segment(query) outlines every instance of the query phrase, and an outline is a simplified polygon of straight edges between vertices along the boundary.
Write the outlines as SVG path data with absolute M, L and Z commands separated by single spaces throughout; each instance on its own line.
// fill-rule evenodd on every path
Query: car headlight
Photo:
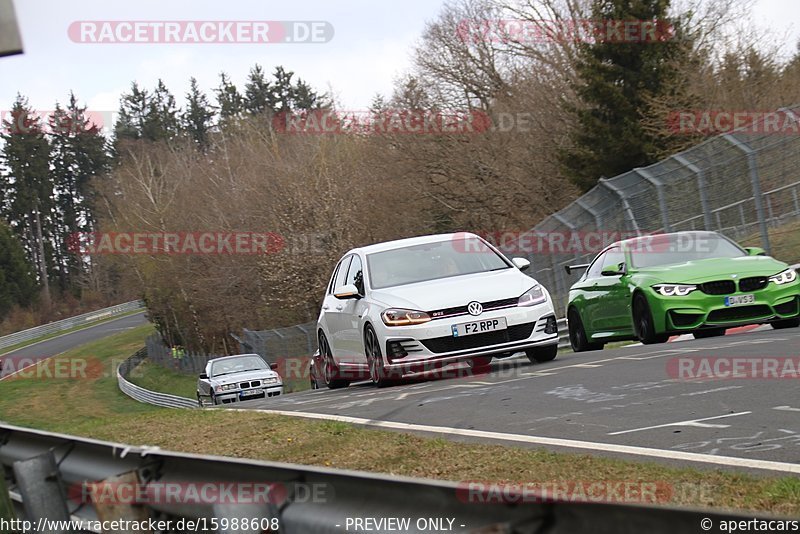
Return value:
M 769 277 L 769 280 L 777 285 L 781 285 L 793 282 L 797 279 L 799 273 L 792 268 L 790 268 L 776 275 Z
M 520 306 L 530 306 L 538 304 L 546 301 L 546 296 L 543 287 L 540 285 L 536 285 L 527 291 L 519 297 L 517 305 Z
M 268 377 L 270 378 L 265 378 L 262 382 L 265 384 L 273 384 L 278 382 L 279 381 L 277 377 Z
M 238 386 L 234 383 L 230 384 L 226 384 L 222 385 L 216 387 L 216 391 L 219 392 L 229 391 L 232 390 L 236 390 Z
M 661 296 L 685 296 L 697 289 L 697 285 L 679 284 L 658 284 L 652 286 Z
M 388 326 L 399 326 L 420 324 L 432 320 L 428 313 L 422 311 L 405 309 L 390 308 L 384 311 L 381 315 L 383 322 Z

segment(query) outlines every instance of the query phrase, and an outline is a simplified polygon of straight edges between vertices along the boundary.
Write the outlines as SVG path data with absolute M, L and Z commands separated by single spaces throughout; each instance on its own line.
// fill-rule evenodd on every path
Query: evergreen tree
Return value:
M 167 140 L 173 139 L 179 134 L 179 113 L 174 96 L 168 90 L 161 79 L 159 79 L 156 87 L 147 103 L 147 111 L 144 122 L 142 135 L 144 139 L 152 141 Z
M 657 139 L 643 130 L 640 119 L 648 113 L 648 104 L 666 91 L 674 90 L 673 80 L 677 75 L 682 58 L 688 49 L 687 44 L 676 38 L 674 33 L 654 42 L 625 42 L 622 36 L 611 38 L 600 38 L 593 42 L 580 44 L 576 69 L 579 81 L 575 88 L 578 103 L 565 103 L 566 109 L 576 116 L 576 125 L 571 133 L 572 147 L 559 153 L 562 166 L 567 176 L 583 190 L 589 190 L 601 176 L 610 177 L 656 161 L 659 148 Z M 672 27 L 677 30 L 678 23 L 667 16 L 671 0 L 594 0 L 592 6 L 593 19 L 606 24 L 625 21 L 658 21 L 659 28 Z
M 133 82 L 131 86 L 131 93 L 121 95 L 119 114 L 118 120 L 115 124 L 115 138 L 117 142 L 124 140 L 137 140 L 143 137 L 148 113 L 150 106 L 150 96 L 145 89 L 140 89 L 137 83 Z
M 196 80 L 193 76 L 190 80 L 190 91 L 186 94 L 187 104 L 187 109 L 182 115 L 182 129 L 188 133 L 197 145 L 198 149 L 205 152 L 209 145 L 209 136 L 210 130 L 215 113 L 206 96 L 199 88 Z
M 296 88 L 292 84 L 292 78 L 294 74 L 292 71 L 287 72 L 282 66 L 277 66 L 273 75 L 275 80 L 273 84 L 273 92 L 274 96 L 272 104 L 273 108 L 276 112 L 287 112 L 293 109 L 295 101 Z
M 250 71 L 247 82 L 245 86 L 245 93 L 244 106 L 247 111 L 253 115 L 257 115 L 268 110 L 274 110 L 275 98 L 273 94 L 273 89 L 265 77 L 262 67 L 256 64 Z
M 230 80 L 227 74 L 223 72 L 220 75 L 220 85 L 215 91 L 221 118 L 223 122 L 226 120 L 240 118 L 245 109 L 244 99 L 238 89 Z
M 35 279 L 31 272 L 31 268 L 26 258 L 25 252 L 19 241 L 10 229 L 4 222 L 0 222 L 0 320 L 14 305 L 27 306 L 32 302 L 36 295 L 37 289 Z
M 47 239 L 53 235 L 54 221 L 53 187 L 49 172 L 50 144 L 46 137 L 40 120 L 35 116 L 26 98 L 18 94 L 11 111 L 11 117 L 4 125 L 4 133 L 0 137 L 4 141 L 0 157 L 7 170 L 0 181 L 6 219 L 20 238 L 27 253 L 36 267 L 42 289 L 43 302 L 47 308 L 50 304 L 50 293 L 49 278 L 52 271 L 52 256 L 46 253 L 53 248 Z

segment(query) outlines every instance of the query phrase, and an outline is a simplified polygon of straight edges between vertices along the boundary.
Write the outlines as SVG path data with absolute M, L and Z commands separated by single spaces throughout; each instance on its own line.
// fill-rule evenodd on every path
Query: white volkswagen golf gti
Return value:
M 558 337 L 555 313 L 548 291 L 534 279 L 522 273 L 531 264 L 524 258 L 508 259 L 493 246 L 474 234 L 459 233 L 419 237 L 376 244 L 351 250 L 339 261 L 330 279 L 319 316 L 317 332 L 323 380 L 329 388 L 346 387 L 351 381 L 369 379 L 381 387 L 407 373 L 426 371 L 459 362 L 468 362 L 474 369 L 487 367 L 492 359 L 524 351 L 531 361 L 544 362 L 556 358 Z

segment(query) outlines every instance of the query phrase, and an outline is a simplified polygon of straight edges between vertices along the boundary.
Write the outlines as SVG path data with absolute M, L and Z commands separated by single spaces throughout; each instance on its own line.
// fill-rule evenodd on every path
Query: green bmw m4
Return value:
M 697 338 L 724 335 L 727 327 L 769 323 L 775 328 L 800 327 L 800 280 L 797 272 L 784 263 L 768 256 L 760 248 L 743 248 L 724 236 L 713 232 L 679 232 L 638 237 L 614 243 L 598 254 L 589 265 L 567 266 L 567 271 L 586 269 L 580 279 L 570 287 L 567 310 L 570 343 L 574 351 L 599 350 L 606 342 L 639 339 L 643 344 L 663 343 L 672 335 L 691 333 Z

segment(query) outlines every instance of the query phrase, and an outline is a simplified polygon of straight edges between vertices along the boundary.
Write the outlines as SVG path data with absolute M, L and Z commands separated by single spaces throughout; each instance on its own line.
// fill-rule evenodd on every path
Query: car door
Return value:
M 339 304 L 342 308 L 339 316 L 341 323 L 340 338 L 342 352 L 347 354 L 348 362 L 366 365 L 366 360 L 361 324 L 361 319 L 366 311 L 366 302 L 363 298 L 340 300 Z M 357 254 L 353 254 L 344 284 L 356 286 L 360 295 L 365 296 L 363 267 L 362 258 Z
M 352 256 L 348 255 L 341 259 L 335 270 L 328 287 L 323 302 L 319 321 L 328 339 L 328 343 L 336 360 L 340 362 L 340 352 L 337 341 L 341 327 L 340 312 L 343 307 L 343 301 L 334 296 L 335 289 L 343 285 Z
M 630 329 L 630 293 L 628 287 L 626 274 L 608 275 L 603 275 L 602 271 L 625 271 L 625 256 L 620 247 L 612 247 L 606 251 L 602 260 L 602 265 L 594 288 L 596 309 L 596 316 L 595 323 L 597 331 L 610 332 L 618 332 Z
M 574 288 L 580 291 L 580 296 L 583 301 L 581 316 L 587 335 L 591 336 L 593 333 L 598 331 L 598 317 L 602 312 L 599 305 L 600 292 L 602 288 L 599 284 L 604 259 L 606 255 L 606 251 L 602 251 L 590 265 L 583 280 L 576 284 Z

